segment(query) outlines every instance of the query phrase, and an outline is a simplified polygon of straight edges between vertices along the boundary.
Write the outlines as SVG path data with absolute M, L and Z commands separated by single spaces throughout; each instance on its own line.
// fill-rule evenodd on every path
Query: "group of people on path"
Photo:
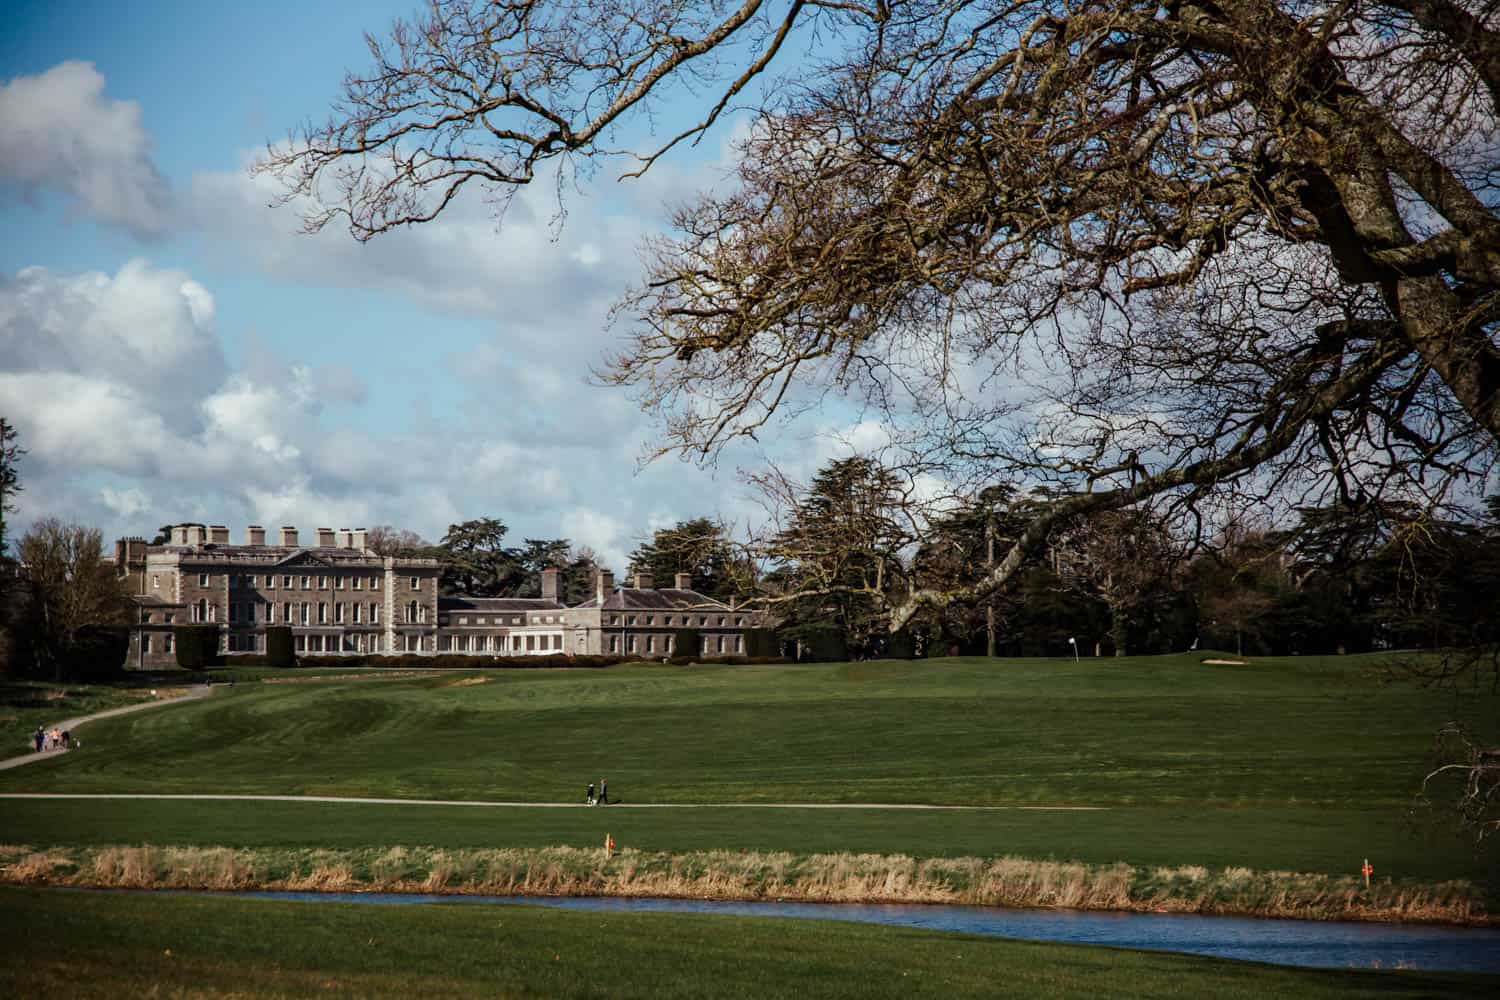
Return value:
M 34 751 L 39 753 L 47 750 L 70 749 L 73 743 L 70 731 L 54 727 L 50 732 L 46 730 L 42 726 L 38 726 L 33 736 Z
M 592 782 L 587 786 L 586 801 L 589 806 L 602 805 L 608 805 L 607 780 L 602 776 L 598 783 L 598 790 L 596 798 L 596 787 Z

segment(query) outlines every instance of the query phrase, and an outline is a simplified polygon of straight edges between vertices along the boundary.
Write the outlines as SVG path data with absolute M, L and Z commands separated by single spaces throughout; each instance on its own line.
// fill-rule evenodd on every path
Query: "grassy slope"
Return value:
M 0 776 L 3 788 L 86 791 L 228 791 L 550 801 L 580 799 L 585 782 L 607 772 L 616 797 L 647 802 L 919 802 L 953 804 L 1321 805 L 1368 808 L 1403 804 L 1411 796 L 1434 727 L 1449 716 L 1453 702 L 1443 694 L 1369 684 L 1336 660 L 1215 668 L 1179 657 L 1086 662 L 961 660 L 782 667 L 629 668 L 597 672 L 503 671 L 469 685 L 461 675 L 338 684 L 244 685 L 202 704 L 94 724 L 82 734 L 90 745 L 83 754 Z
M 1288 969 L 1187 956 L 1020 942 L 888 927 L 683 914 L 570 912 L 517 906 L 423 905 L 401 908 L 211 897 L 78 893 L 6 889 L 0 891 L 0 992 L 13 996 L 221 995 L 242 997 L 319 995 L 424 996 L 810 997 L 1083 996 L 1221 997 L 1492 996 L 1496 977 L 1409 973 Z
M 475 685 L 470 675 L 334 684 L 241 685 L 206 702 L 94 724 L 83 731 L 85 749 L 67 757 L 0 774 L 0 790 L 301 793 L 483 799 L 578 800 L 588 780 L 607 773 L 614 796 L 632 802 L 911 802 L 1016 805 L 1080 803 L 1111 806 L 1109 813 L 894 813 L 739 810 L 500 811 L 214 804 L 40 803 L 3 811 L 0 838 L 15 843 L 69 838 L 252 844 L 291 838 L 307 843 L 367 841 L 508 845 L 597 842 L 605 829 L 643 849 L 747 848 L 1031 856 L 1155 864 L 1192 863 L 1346 873 L 1368 854 L 1381 872 L 1428 879 L 1482 875 L 1488 870 L 1451 836 L 1429 840 L 1403 821 L 1434 728 L 1456 710 L 1447 695 L 1371 683 L 1356 658 L 1267 661 L 1247 667 L 1211 667 L 1181 656 L 1083 662 L 958 660 L 779 667 L 628 668 L 605 671 L 501 671 Z

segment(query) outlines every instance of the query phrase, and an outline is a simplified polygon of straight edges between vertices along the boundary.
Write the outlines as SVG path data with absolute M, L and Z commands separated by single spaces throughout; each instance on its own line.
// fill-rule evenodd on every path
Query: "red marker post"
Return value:
M 1361 870 L 1361 872 L 1364 878 L 1367 891 L 1370 886 L 1370 878 L 1374 870 L 1367 857 L 1365 858 Z

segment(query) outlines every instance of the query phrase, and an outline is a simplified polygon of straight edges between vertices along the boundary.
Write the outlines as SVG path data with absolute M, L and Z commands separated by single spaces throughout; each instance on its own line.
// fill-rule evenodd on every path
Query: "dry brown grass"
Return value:
M 606 858 L 602 849 L 565 847 L 471 850 L 394 847 L 377 852 L 323 850 L 297 853 L 217 847 L 131 846 L 37 850 L 23 845 L 0 845 L 0 882 L 147 889 L 436 892 L 461 894 L 609 896 L 833 902 L 951 903 L 1014 907 L 1227 914 L 1316 919 L 1493 924 L 1478 890 L 1464 882 L 1401 886 L 1377 882 L 1368 892 L 1357 878 L 1231 868 L 1216 872 L 1199 866 L 1137 869 L 1123 863 L 1100 866 L 1009 857 L 920 859 L 902 855 L 761 853 L 718 851 L 669 854 L 626 849 Z

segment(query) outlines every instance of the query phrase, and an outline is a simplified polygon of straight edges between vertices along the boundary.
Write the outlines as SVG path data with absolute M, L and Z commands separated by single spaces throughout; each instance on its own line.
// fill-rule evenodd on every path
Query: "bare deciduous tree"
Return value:
M 1449 723 L 1440 730 L 1434 741 L 1436 766 L 1424 779 L 1422 787 L 1424 795 L 1436 793 L 1446 781 L 1458 785 L 1456 793 L 1447 791 L 1444 797 L 1455 800 L 1459 814 L 1468 828 L 1474 831 L 1477 840 L 1482 840 L 1500 830 L 1500 748 L 1479 742 L 1469 728 L 1459 723 Z
M 34 523 L 17 545 L 20 568 L 19 579 L 22 601 L 20 630 L 26 637 L 30 657 L 38 668 L 62 676 L 81 634 L 87 627 L 123 625 L 128 622 L 129 598 L 112 565 L 104 560 L 101 531 L 49 517 Z
M 6 517 L 15 510 L 13 496 L 21 490 L 17 462 L 26 451 L 16 443 L 16 431 L 14 425 L 0 416 L 0 561 L 6 557 Z
M 470 181 L 503 197 L 547 165 L 586 171 L 619 157 L 636 173 L 743 101 L 753 104 L 753 125 L 740 150 L 737 185 L 679 208 L 674 233 L 650 247 L 646 280 L 621 303 L 635 335 L 603 373 L 663 416 L 671 447 L 705 456 L 826 390 L 850 394 L 883 414 L 900 444 L 950 482 L 1054 482 L 1070 495 L 1044 508 L 975 590 L 1002 585 L 1061 522 L 1165 494 L 1182 513 L 1234 486 L 1243 497 L 1295 494 L 1299 502 L 1401 491 L 1440 501 L 1451 483 L 1488 474 L 1500 435 L 1500 231 L 1494 163 L 1500 47 L 1494 0 L 1139 2 L 1128 0 L 757 2 L 626 0 L 588 4 L 438 0 L 421 20 L 370 44 L 375 69 L 349 78 L 332 118 L 271 152 L 262 165 L 288 182 L 288 196 L 317 198 L 308 227 L 341 219 L 359 239 L 437 216 Z M 684 97 L 702 112 L 687 129 L 630 152 L 610 137 Z M 949 593 L 916 586 L 891 612 L 893 625 Z

